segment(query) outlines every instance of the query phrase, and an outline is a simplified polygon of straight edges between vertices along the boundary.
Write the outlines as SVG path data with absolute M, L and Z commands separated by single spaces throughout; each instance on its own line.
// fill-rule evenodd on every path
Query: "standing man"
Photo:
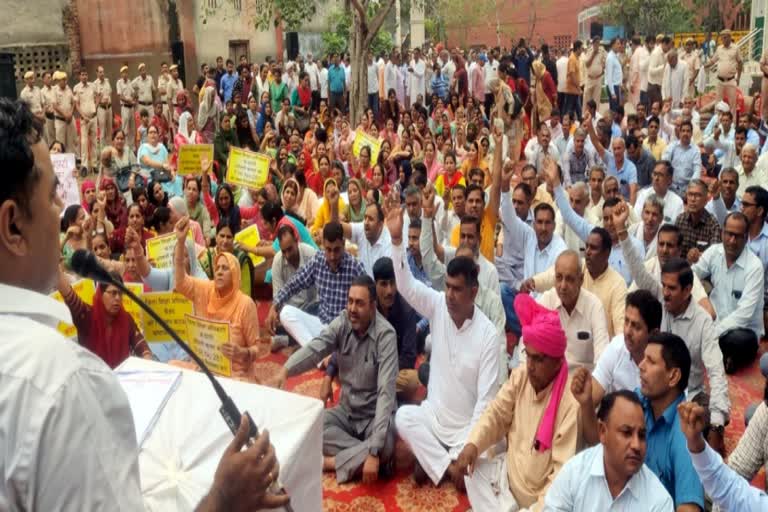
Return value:
M 615 38 L 611 41 L 610 50 L 605 61 L 605 84 L 609 99 L 609 103 L 611 112 L 617 112 L 619 107 L 623 105 L 622 91 L 623 81 L 623 72 L 622 65 L 619 58 L 619 54 L 622 50 L 622 44 L 620 38 Z M 596 100 L 599 101 L 599 95 Z
M 686 83 L 684 97 L 693 99 L 696 98 L 696 89 L 695 85 L 701 66 L 701 60 L 699 53 L 696 49 L 696 44 L 694 39 L 690 37 L 685 40 L 685 50 L 678 58 L 687 66 L 688 74 L 688 79 Z
M 483 66 L 484 78 L 484 84 L 485 100 L 484 98 L 485 111 L 487 114 L 491 112 L 491 108 L 494 100 L 494 96 L 490 89 L 490 81 L 499 77 L 498 76 L 497 71 L 499 64 L 498 60 L 496 60 L 496 54 L 495 50 L 490 50 L 487 54 L 487 60 Z M 553 77 L 556 83 L 557 78 L 555 73 Z
M 56 71 L 53 76 L 54 80 L 57 84 L 55 88 L 53 108 L 55 117 L 55 139 L 61 142 L 71 151 L 79 157 L 79 149 L 76 143 L 76 130 L 74 120 L 74 112 L 75 106 L 73 92 L 67 84 L 67 74 L 62 71 Z
M 705 69 L 709 69 L 716 63 L 718 63 L 716 90 L 717 94 L 717 99 L 721 101 L 726 99 L 734 118 L 736 117 L 738 83 L 739 83 L 743 65 L 739 49 L 732 42 L 731 31 L 727 29 L 720 33 L 722 40 L 722 45 L 718 46 L 712 58 L 704 65 Z
M 656 39 L 656 45 L 650 55 L 648 73 L 648 100 L 651 105 L 655 102 L 661 104 L 662 98 L 662 93 L 661 88 L 663 80 L 664 68 L 666 64 L 666 54 L 671 45 L 671 40 L 668 36 L 660 35 Z
M 161 72 L 158 78 L 157 85 L 158 100 L 162 105 L 162 116 L 167 122 L 170 127 L 172 120 L 169 105 L 172 98 L 170 94 L 169 86 L 172 80 L 169 72 L 169 68 L 167 62 L 161 62 Z
M 139 76 L 132 81 L 132 86 L 135 92 L 140 110 L 145 109 L 150 112 L 153 108 L 156 89 L 153 78 L 146 73 L 146 66 L 143 62 L 138 65 Z
M 603 84 L 603 78 L 606 72 L 607 59 L 608 55 L 600 43 L 600 36 L 594 36 L 592 40 L 592 46 L 586 51 L 585 58 L 585 67 L 586 73 L 583 100 L 585 106 L 589 100 L 594 100 L 599 106 L 601 99 L 601 92 Z M 613 44 L 616 40 L 615 38 L 611 46 L 613 49 Z
M 629 75 L 627 84 L 628 86 L 630 96 L 628 101 L 635 107 L 640 101 L 640 87 L 641 81 L 640 66 L 640 62 L 644 49 L 640 36 L 634 35 L 631 41 L 632 53 L 629 65 Z
M 28 104 L 31 111 L 42 123 L 45 119 L 43 104 L 44 103 L 41 90 L 35 85 L 35 71 L 27 71 L 24 75 L 24 79 L 25 85 L 19 94 L 20 99 L 24 101 Z
M 136 97 L 132 82 L 128 78 L 128 71 L 129 69 L 127 65 L 123 65 L 120 69 L 120 74 L 121 78 L 117 81 L 116 89 L 121 107 L 121 117 L 123 130 L 126 134 L 126 144 L 133 152 L 135 144 L 136 129 L 135 122 L 135 103 Z
M 226 73 L 220 78 L 219 93 L 225 103 L 232 100 L 232 95 L 235 83 L 238 79 L 238 75 L 234 69 L 234 63 L 231 59 L 227 59 L 226 64 Z
M 112 89 L 109 80 L 105 75 L 103 66 L 97 66 L 97 79 L 93 83 L 96 90 L 97 100 L 97 122 L 99 137 L 99 141 L 98 154 L 100 155 L 102 150 L 110 143 L 112 135 L 113 116 L 112 115 Z
M 169 67 L 171 78 L 168 85 L 168 94 L 169 102 L 171 127 L 174 128 L 178 122 L 178 116 L 176 112 L 177 100 L 178 91 L 184 91 L 184 86 L 183 82 L 179 77 L 178 65 L 174 64 Z
M 379 96 L 378 65 L 373 60 L 373 54 L 369 50 L 367 57 L 367 90 L 368 108 L 372 109 L 374 114 L 374 120 L 378 120 L 379 110 Z
M 330 99 L 329 110 L 332 114 L 336 110 L 343 113 L 345 111 L 344 96 L 346 89 L 346 77 L 344 69 L 340 64 L 338 54 L 332 54 L 332 63 L 328 70 L 328 85 Z
M 409 97 L 415 101 L 418 96 L 426 97 L 426 82 L 425 78 L 426 72 L 426 63 L 421 57 L 421 51 L 418 47 L 413 50 L 413 59 L 410 63 L 408 70 L 410 76 Z
M 54 88 L 52 84 L 52 73 L 46 70 L 43 74 L 43 86 L 41 89 L 41 93 L 43 104 L 45 121 L 44 130 L 44 138 L 49 147 L 55 139 L 55 120 L 53 108 L 54 98 Z
M 581 122 L 582 114 L 579 105 L 579 99 L 581 92 L 581 68 L 580 57 L 582 53 L 582 42 L 578 40 L 573 43 L 573 49 L 568 58 L 566 69 L 566 81 L 563 104 L 560 109 L 562 116 L 569 115 L 571 119 L 577 119 Z
M 80 116 L 80 155 L 82 168 L 81 172 L 84 176 L 91 170 L 97 173 L 97 160 L 96 131 L 97 127 L 96 118 L 96 107 L 98 103 L 96 89 L 94 85 L 88 82 L 88 72 L 83 68 L 80 72 L 80 81 L 73 89 L 75 107 Z
M 317 64 L 314 60 L 312 52 L 307 54 L 307 62 L 304 67 L 305 71 L 308 75 L 310 80 L 310 86 L 312 93 L 311 109 L 315 111 L 319 110 L 320 101 L 321 97 L 320 92 L 320 72 Z
M 686 92 L 690 79 L 687 64 L 679 62 L 677 49 L 672 49 L 667 54 L 667 63 L 665 66 L 662 83 L 662 97 L 663 101 L 671 101 L 671 105 L 673 109 L 682 108 Z

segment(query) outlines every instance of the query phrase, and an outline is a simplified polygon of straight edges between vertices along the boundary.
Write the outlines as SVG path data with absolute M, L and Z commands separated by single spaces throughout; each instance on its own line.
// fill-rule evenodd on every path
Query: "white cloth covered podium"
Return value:
M 140 449 L 139 458 L 142 492 L 147 510 L 162 512 L 191 511 L 211 487 L 216 468 L 223 452 L 233 437 L 219 412 L 220 402 L 205 374 L 138 358 L 130 357 L 116 370 L 137 371 L 182 370 L 181 380 Z M 254 384 L 221 378 L 221 384 L 242 412 L 247 410 L 260 430 L 268 429 L 280 466 L 280 482 L 290 495 L 292 508 L 297 512 L 319 512 L 322 508 L 322 403 L 318 400 Z

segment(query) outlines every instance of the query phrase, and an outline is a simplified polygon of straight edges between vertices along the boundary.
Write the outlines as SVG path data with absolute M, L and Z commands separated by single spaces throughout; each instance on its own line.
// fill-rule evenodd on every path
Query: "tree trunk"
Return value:
M 367 56 L 368 48 L 366 44 L 367 32 L 367 28 L 361 21 L 357 12 L 353 10 L 353 25 L 351 33 L 350 49 L 351 69 L 349 100 L 350 124 L 352 129 L 356 128 L 367 107 Z

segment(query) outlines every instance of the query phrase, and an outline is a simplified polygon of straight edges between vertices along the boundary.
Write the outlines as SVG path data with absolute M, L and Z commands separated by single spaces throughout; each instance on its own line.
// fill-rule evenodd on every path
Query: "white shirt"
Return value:
M 634 390 L 640 386 L 639 368 L 632 358 L 630 353 L 626 346 L 623 334 L 618 334 L 612 339 L 599 358 L 595 366 L 592 376 L 600 385 L 606 394 L 620 390 Z
M 666 57 L 661 45 L 659 44 L 650 52 L 648 74 L 648 83 L 661 86 L 663 78 L 664 68 L 666 64 Z
M 405 257 L 405 243 L 392 247 L 392 256 L 399 293 L 421 316 L 428 319 L 431 331 L 432 347 L 427 398 L 420 405 L 429 415 L 430 423 L 427 427 L 444 445 L 458 446 L 463 444 L 472 428 L 496 394 L 498 384 L 500 357 L 496 327 L 476 306 L 472 317 L 458 329 L 450 316 L 447 307 L 445 293 L 433 290 L 414 278 Z
M 372 63 L 367 66 L 367 70 L 368 94 L 378 94 L 379 87 L 378 78 L 378 67 L 376 63 Z
M 623 73 L 621 64 L 616 53 L 612 51 L 610 51 L 607 56 L 605 70 L 604 84 L 610 88 L 613 95 L 613 86 L 621 86 L 623 81 Z
M 327 68 L 323 67 L 319 73 L 319 82 L 320 92 L 321 98 L 326 99 L 328 98 L 328 72 Z
M 123 510 L 144 510 L 139 477 L 138 450 L 133 420 L 127 397 L 109 367 L 97 356 L 61 335 L 55 328 L 59 322 L 72 323 L 67 306 L 48 297 L 28 290 L 0 284 L 0 426 L 0 476 L 0 510 L 97 510 L 114 507 Z
M 664 197 L 658 197 L 664 201 L 663 219 L 662 224 L 668 223 L 673 225 L 679 214 L 683 212 L 684 206 L 682 199 L 676 194 L 668 190 Z M 640 190 L 637 195 L 636 201 L 634 207 L 635 212 L 640 219 L 642 216 L 642 211 L 647 198 L 650 194 L 655 193 L 654 187 L 650 186 Z
M 452 59 L 449 58 L 447 62 L 442 67 L 441 73 L 446 80 L 449 86 L 449 88 L 456 70 L 455 64 Z
M 568 57 L 564 55 L 557 59 L 556 63 L 556 67 L 558 79 L 557 84 L 557 91 L 560 93 L 565 93 L 567 84 L 567 71 Z
M 312 91 L 319 91 L 319 73 L 317 65 L 313 62 L 305 63 L 304 70 L 308 74 L 310 81 L 310 87 Z
M 481 254 L 480 254 L 476 260 L 479 270 L 478 275 L 478 281 L 479 287 L 486 289 L 500 295 L 500 283 L 498 273 L 496 267 L 491 263 Z M 448 264 L 455 258 L 456 248 L 452 247 L 445 247 L 444 263 L 447 269 Z
M 583 366 L 591 371 L 594 367 L 597 360 L 609 342 L 605 312 L 601 302 L 594 294 L 584 289 L 580 290 L 578 299 L 570 315 L 562 304 L 555 287 L 543 293 L 537 300 L 542 305 L 558 312 L 562 326 L 567 338 L 566 359 L 570 371 Z
M 604 448 L 601 443 L 577 454 L 565 463 L 556 476 L 546 495 L 544 508 L 546 512 L 585 511 L 618 512 L 674 512 L 673 500 L 666 489 L 655 474 L 644 463 L 637 473 L 630 478 L 624 488 L 615 499 L 611 495 L 605 474 Z
M 497 70 L 499 65 L 499 62 L 495 60 L 488 60 L 483 67 L 484 74 L 485 94 L 491 94 L 490 85 L 490 81 L 495 78 L 498 78 Z
M 382 257 L 391 257 L 392 249 L 392 244 L 389 232 L 384 226 L 376 242 L 372 245 L 365 236 L 364 225 L 362 222 L 350 223 L 352 234 L 350 241 L 358 246 L 358 252 L 357 257 L 363 265 L 368 275 L 373 277 L 373 266 L 378 259 Z
M 389 90 L 392 89 L 396 91 L 398 90 L 397 82 L 398 72 L 397 65 L 393 64 L 391 61 L 387 61 L 385 66 L 384 77 L 384 85 L 385 93 L 388 98 Z
M 648 72 L 650 60 L 650 53 L 645 46 L 640 46 L 642 47 L 638 50 L 639 54 L 638 57 L 640 80 L 640 91 L 647 91 L 648 85 Z
M 411 60 L 410 65 L 414 72 L 409 73 L 410 77 L 410 81 L 409 94 L 411 98 L 411 103 L 415 102 L 416 98 L 420 93 L 426 99 L 426 79 L 425 81 L 426 65 L 424 59 L 419 59 L 419 61 Z

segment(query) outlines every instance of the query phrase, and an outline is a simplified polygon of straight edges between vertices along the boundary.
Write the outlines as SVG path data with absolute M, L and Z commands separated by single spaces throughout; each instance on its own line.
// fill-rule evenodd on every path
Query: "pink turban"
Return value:
M 539 305 L 530 295 L 519 293 L 514 300 L 514 306 L 522 327 L 522 336 L 525 344 L 546 355 L 558 359 L 563 358 L 567 344 L 567 338 L 562 328 L 558 313 Z M 563 395 L 568 376 L 568 365 L 563 361 L 553 384 L 550 398 L 538 428 L 536 436 L 536 449 L 542 452 L 551 448 L 558 407 Z

